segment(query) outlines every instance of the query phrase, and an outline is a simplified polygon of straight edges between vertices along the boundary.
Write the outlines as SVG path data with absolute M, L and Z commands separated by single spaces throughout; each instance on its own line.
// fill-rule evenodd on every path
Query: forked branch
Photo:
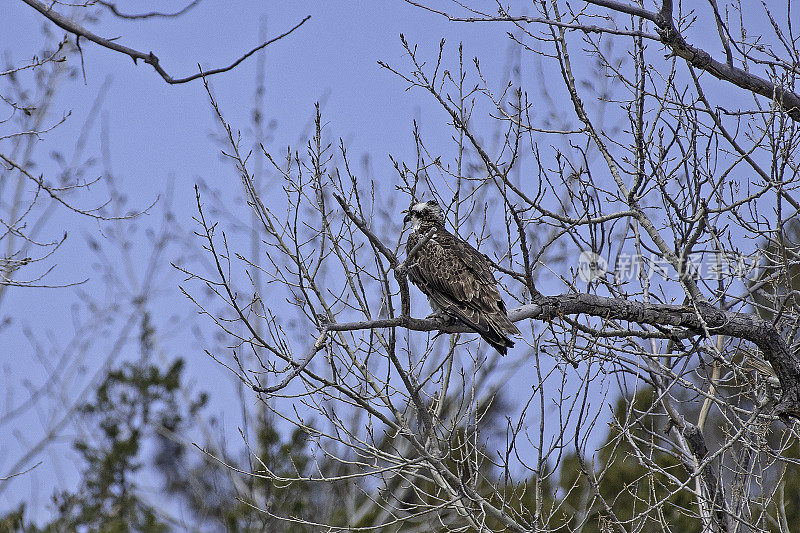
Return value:
M 280 40 L 292 33 L 310 19 L 310 14 L 289 30 L 255 47 L 240 57 L 228 66 L 209 70 L 184 77 L 176 78 L 169 74 L 160 64 L 159 58 L 152 52 L 147 53 L 119 44 L 111 39 L 104 38 L 96 34 L 52 9 L 52 5 L 49 6 L 38 0 L 22 0 L 58 26 L 79 38 L 84 38 L 106 48 L 130 56 L 136 64 L 139 59 L 152 66 L 159 75 L 169 84 L 177 84 L 186 83 L 202 77 L 226 72 L 234 68 L 256 52 L 275 42 Z

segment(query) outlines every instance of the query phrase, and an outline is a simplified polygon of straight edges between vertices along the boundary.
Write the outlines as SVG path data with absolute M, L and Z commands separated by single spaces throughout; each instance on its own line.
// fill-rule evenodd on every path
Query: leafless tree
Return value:
M 200 78 L 201 72 L 176 79 L 166 72 L 153 52 L 145 53 L 123 45 L 116 39 L 105 39 L 88 30 L 86 25 L 106 11 L 113 17 L 125 20 L 178 17 L 198 4 L 199 0 L 192 1 L 176 13 L 149 12 L 136 14 L 122 13 L 114 3 L 94 0 L 76 4 L 55 2 L 47 4 L 34 0 L 22 0 L 66 33 L 60 36 L 50 33 L 52 28 L 45 26 L 46 38 L 51 45 L 34 55 L 32 60 L 19 64 L 8 64 L 0 74 L 4 85 L 0 91 L 4 113 L 0 123 L 1 161 L 3 166 L 0 193 L 2 201 L 2 231 L 0 239 L 5 249 L 0 259 L 0 298 L 10 286 L 42 286 L 49 269 L 26 278 L 21 275 L 24 267 L 47 260 L 64 241 L 65 235 L 43 241 L 40 235 L 44 222 L 49 216 L 48 209 L 43 216 L 37 207 L 47 202 L 81 215 L 103 220 L 113 219 L 103 208 L 110 204 L 111 199 L 91 207 L 83 207 L 70 199 L 82 189 L 86 190 L 103 178 L 85 176 L 85 162 L 80 160 L 85 148 L 85 138 L 80 136 L 71 161 L 61 158 L 63 169 L 57 181 L 36 170 L 34 149 L 48 134 L 69 118 L 69 113 L 54 114 L 51 107 L 55 91 L 65 77 L 77 75 L 76 67 L 67 59 L 79 58 L 84 69 L 81 45 L 82 39 L 149 64 L 169 84 L 185 83 Z M 229 71 L 260 50 L 292 33 L 310 18 L 306 17 L 291 29 L 260 44 L 225 67 L 207 69 L 201 74 L 206 76 Z M 98 111 L 94 109 L 87 122 L 90 127 Z M 107 86 L 99 91 L 97 103 L 101 102 Z M 72 9 L 67 16 L 59 9 Z
M 78 82 L 84 69 L 83 48 L 97 45 L 150 65 L 169 84 L 185 83 L 200 78 L 200 72 L 175 78 L 162 67 L 157 56 L 124 46 L 118 38 L 103 38 L 91 30 L 111 18 L 124 20 L 178 17 L 200 3 L 195 0 L 176 12 L 126 13 L 113 3 L 93 0 L 75 3 L 23 0 L 42 16 L 44 48 L 23 53 L 32 59 L 20 61 L 20 50 L 7 50 L 0 75 L 0 336 L 13 321 L 26 336 L 31 346 L 29 374 L 10 373 L 4 363 L 12 354 L 5 339 L 1 341 L 4 365 L 3 402 L 0 412 L 0 430 L 4 437 L 4 455 L 0 472 L 0 494 L 39 464 L 54 445 L 70 442 L 63 436 L 83 433 L 75 414 L 114 365 L 136 353 L 140 332 L 166 339 L 182 322 L 152 324 L 152 307 L 171 260 L 181 265 L 186 256 L 180 246 L 183 235 L 172 214 L 169 191 L 149 205 L 129 206 L 123 184 L 112 175 L 107 131 L 102 111 L 110 81 L 93 90 L 97 94 L 85 118 L 58 108 L 58 96 Z M 41 324 L 30 324 L 24 312 L 7 305 L 9 292 L 35 288 L 56 289 L 68 287 L 78 295 L 70 310 L 75 330 L 63 338 L 49 338 Z M 105 237 L 101 240 L 89 238 L 89 248 L 96 253 L 94 264 L 78 269 L 59 262 L 65 243 L 73 242 L 87 220 L 95 222 Z M 284 38 L 307 21 L 308 16 L 280 35 L 262 39 L 261 43 L 223 67 L 206 69 L 205 76 L 229 71 L 260 50 Z M 74 144 L 65 147 L 52 139 L 51 132 L 78 118 L 84 126 L 76 126 Z M 106 290 L 81 290 L 91 265 Z M 157 215 L 158 223 L 146 228 L 134 226 L 142 212 Z M 91 147 L 91 136 L 100 130 L 101 146 Z M 49 464 L 46 472 L 60 471 L 57 459 Z
M 452 134 L 452 146 L 430 146 L 415 127 L 416 161 L 394 161 L 394 179 L 358 175 L 343 144 L 329 144 L 321 118 L 304 152 L 288 150 L 282 157 L 239 151 L 243 141 L 211 98 L 230 139 L 228 148 L 263 237 L 266 254 L 256 262 L 235 251 L 198 199 L 199 236 L 216 265 L 216 277 L 186 273 L 228 304 L 229 313 L 204 312 L 233 340 L 229 353 L 212 353 L 279 417 L 308 433 L 315 460 L 287 476 L 260 465 L 240 473 L 284 486 L 303 483 L 334 491 L 343 507 L 292 514 L 262 492 L 245 495 L 251 505 L 290 523 L 346 530 L 675 531 L 790 531 L 797 496 L 797 420 L 800 415 L 800 361 L 797 356 L 798 298 L 797 157 L 800 98 L 795 88 L 800 66 L 792 3 L 687 2 L 547 1 L 516 5 L 496 4 L 493 14 L 459 1 L 442 5 L 406 1 L 455 22 L 503 26 L 540 79 L 493 82 L 477 57 L 472 65 L 443 41 L 439 50 L 422 50 L 403 39 L 407 65 L 381 64 L 421 97 L 438 102 Z M 449 227 L 490 256 L 506 290 L 510 314 L 525 335 L 502 361 L 465 329 L 424 316 L 429 312 L 406 278 L 400 210 L 426 196 L 446 207 Z M 482 416 L 511 373 L 516 374 L 505 397 L 512 405 L 502 437 L 486 432 Z M 255 186 L 248 165 L 263 155 L 282 178 L 282 199 Z M 236 288 L 260 271 L 265 288 Z

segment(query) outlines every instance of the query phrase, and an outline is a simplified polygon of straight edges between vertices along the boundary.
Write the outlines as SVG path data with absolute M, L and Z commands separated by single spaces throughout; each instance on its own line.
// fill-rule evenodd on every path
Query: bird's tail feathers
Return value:
M 502 355 L 505 356 L 508 349 L 514 347 L 514 342 L 510 338 L 495 331 L 492 331 L 491 334 L 487 334 L 481 333 L 481 337 L 496 350 Z
M 505 333 L 513 335 L 521 335 L 521 333 L 517 326 L 509 319 L 507 315 L 503 314 L 498 314 L 496 317 L 499 324 L 501 328 Z
M 460 320 L 469 326 L 475 331 L 480 334 L 482 338 L 502 355 L 506 355 L 508 348 L 514 347 L 514 342 L 505 334 L 521 334 L 516 326 L 503 314 L 487 315 L 476 312 L 468 313 L 458 309 L 452 309 Z

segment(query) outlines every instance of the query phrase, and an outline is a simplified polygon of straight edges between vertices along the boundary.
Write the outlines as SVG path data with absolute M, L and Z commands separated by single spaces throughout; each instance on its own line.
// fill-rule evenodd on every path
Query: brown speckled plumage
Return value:
M 406 219 L 413 223 L 414 230 L 409 236 L 406 249 L 408 254 L 433 229 L 430 238 L 423 243 L 411 260 L 409 266 L 409 279 L 427 295 L 433 310 L 457 319 L 481 335 L 483 339 L 504 356 L 514 344 L 507 334 L 519 334 L 517 327 L 509 320 L 504 303 L 497 288 L 497 284 L 486 257 L 466 242 L 459 239 L 445 229 L 442 211 L 435 201 L 413 205 Z

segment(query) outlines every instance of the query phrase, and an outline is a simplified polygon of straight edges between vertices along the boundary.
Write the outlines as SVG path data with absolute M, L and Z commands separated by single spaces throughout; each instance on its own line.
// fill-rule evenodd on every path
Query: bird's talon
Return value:
M 441 312 L 435 312 L 425 317 L 430 320 L 434 320 L 442 322 L 444 326 L 453 324 L 457 321 L 451 316 Z

